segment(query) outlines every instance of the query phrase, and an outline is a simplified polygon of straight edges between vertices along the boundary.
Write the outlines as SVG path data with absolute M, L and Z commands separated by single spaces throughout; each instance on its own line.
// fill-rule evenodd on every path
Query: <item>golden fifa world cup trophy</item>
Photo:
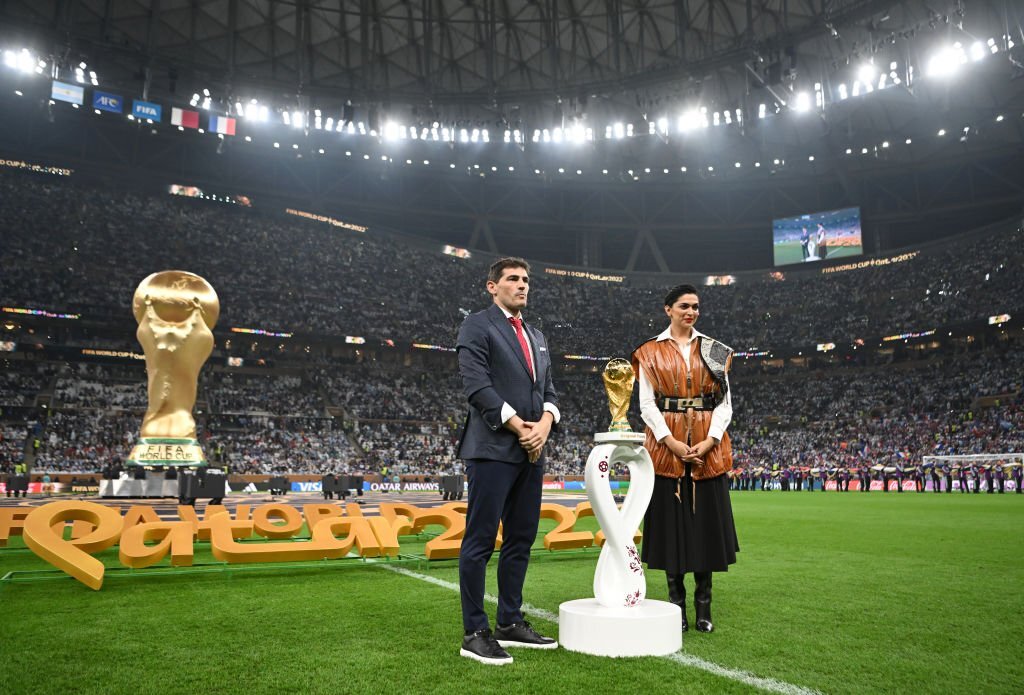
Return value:
M 219 316 L 219 300 L 212 286 L 202 277 L 186 271 L 162 271 L 145 278 L 136 289 L 133 299 L 133 312 L 138 324 L 136 336 L 144 351 L 148 381 L 148 406 L 142 422 L 140 442 L 133 448 L 127 463 L 148 466 L 197 466 L 205 463 L 205 458 L 196 438 L 196 427 L 192 412 L 195 404 L 199 371 L 211 354 L 214 344 L 213 328 Z
M 621 358 L 615 358 L 608 362 L 602 375 L 612 419 L 608 432 L 628 432 L 632 431 L 626 416 L 629 406 L 635 380 L 635 376 L 632 366 L 629 361 Z

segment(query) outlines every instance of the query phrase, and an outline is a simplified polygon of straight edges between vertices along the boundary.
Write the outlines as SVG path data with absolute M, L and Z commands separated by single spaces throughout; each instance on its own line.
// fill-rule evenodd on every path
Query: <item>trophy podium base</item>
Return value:
M 608 608 L 592 598 L 575 600 L 561 603 L 559 613 L 559 643 L 567 650 L 600 656 L 621 657 L 648 656 L 666 656 L 682 649 L 681 612 L 677 605 L 663 601 L 645 600 L 637 606 L 629 608 Z

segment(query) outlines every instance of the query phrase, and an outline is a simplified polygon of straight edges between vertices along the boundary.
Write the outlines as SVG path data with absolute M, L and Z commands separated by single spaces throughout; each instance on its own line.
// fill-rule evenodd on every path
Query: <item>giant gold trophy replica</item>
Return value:
M 195 422 L 192 413 L 195 404 L 199 371 L 212 352 L 214 341 L 212 330 L 219 316 L 219 300 L 212 286 L 200 276 L 184 271 L 155 272 L 140 283 L 133 296 L 133 313 L 139 325 L 136 334 L 144 352 L 148 379 L 148 407 L 143 419 L 140 441 L 133 449 L 127 464 L 148 466 L 198 466 L 205 463 L 205 458 L 197 440 Z
M 588 458 L 585 470 L 585 482 L 588 498 L 606 538 L 599 557 L 593 582 L 594 598 L 564 602 L 560 605 L 559 640 L 565 649 L 602 656 L 659 656 L 673 653 L 682 648 L 681 608 L 669 602 L 646 600 L 646 583 L 642 564 L 634 540 L 652 495 L 654 484 L 653 462 L 643 445 L 645 434 L 632 432 L 626 416 L 635 379 L 632 364 L 618 357 L 608 363 L 602 375 L 612 419 L 609 431 L 594 434 L 596 445 Z M 610 475 L 615 466 L 628 466 L 630 477 L 629 489 L 621 509 L 617 507 L 612 493 Z

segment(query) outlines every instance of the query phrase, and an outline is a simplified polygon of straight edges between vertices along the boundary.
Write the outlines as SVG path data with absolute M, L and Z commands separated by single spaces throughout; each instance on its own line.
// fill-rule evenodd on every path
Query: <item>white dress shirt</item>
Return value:
M 501 417 L 502 425 L 518 413 L 508 402 L 502 404 Z M 543 406 L 544 411 L 552 413 L 556 425 L 560 420 L 560 413 L 556 405 L 546 401 Z M 528 332 L 524 327 L 523 332 L 531 357 L 531 363 L 535 361 L 533 357 L 533 347 Z M 499 304 L 498 306 L 505 315 L 506 319 L 517 318 L 521 318 L 521 315 L 516 317 Z M 536 381 L 537 368 L 536 364 L 533 364 L 533 380 Z M 511 321 L 508 326 L 514 331 Z
M 656 403 L 653 387 L 642 367 L 639 376 L 639 401 L 642 419 L 651 430 L 657 441 L 661 442 L 671 431 Z M 708 435 L 720 442 L 732 418 L 731 391 L 728 387 L 728 378 L 726 374 L 726 396 L 713 410 Z M 692 327 L 690 338 L 680 350 L 686 366 L 690 369 L 690 355 L 692 342 L 699 337 L 708 337 Z M 660 342 L 666 340 L 672 341 L 679 348 L 679 344 L 671 336 L 670 328 L 668 328 L 656 337 L 656 341 Z

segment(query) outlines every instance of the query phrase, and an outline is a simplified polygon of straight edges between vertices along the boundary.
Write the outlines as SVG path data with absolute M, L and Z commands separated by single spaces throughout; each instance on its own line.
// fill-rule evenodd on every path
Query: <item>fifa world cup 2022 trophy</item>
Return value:
M 594 598 L 568 601 L 560 605 L 559 640 L 567 650 L 611 657 L 663 655 L 674 653 L 681 648 L 680 609 L 674 604 L 646 599 L 646 581 L 635 539 L 653 492 L 654 476 L 653 462 L 644 446 L 645 434 L 631 431 L 627 415 L 636 375 L 629 360 L 618 358 L 609 361 L 602 375 L 612 420 L 608 431 L 595 433 L 595 444 L 585 466 L 585 488 L 592 508 L 606 539 L 597 562 L 593 582 Z M 629 469 L 629 487 L 620 510 L 612 491 L 612 473 L 623 468 Z
M 211 354 L 214 344 L 213 328 L 219 317 L 220 306 L 218 297 L 212 286 L 203 278 L 190 272 L 173 270 L 151 274 L 140 283 L 133 296 L 133 313 L 138 323 L 137 338 L 143 348 L 148 379 L 148 406 L 142 422 L 140 442 L 132 449 L 127 464 L 147 466 L 197 466 L 205 464 L 205 458 L 197 440 L 195 421 L 192 413 L 196 400 L 199 371 Z

